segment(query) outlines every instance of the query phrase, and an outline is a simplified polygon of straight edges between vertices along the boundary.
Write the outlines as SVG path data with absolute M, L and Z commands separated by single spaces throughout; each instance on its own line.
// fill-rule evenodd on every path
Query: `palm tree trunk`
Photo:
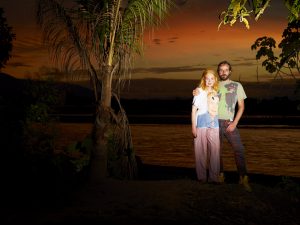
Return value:
M 110 66 L 106 66 L 104 70 L 104 75 L 103 73 L 102 81 L 101 100 L 98 100 L 96 106 L 97 108 L 95 121 L 93 129 L 93 133 L 94 149 L 91 162 L 91 178 L 90 176 L 92 182 L 97 182 L 101 181 L 106 178 L 107 174 L 107 164 L 108 156 L 107 158 L 108 148 L 107 144 L 108 136 L 108 132 L 110 127 L 111 117 L 111 79 L 112 73 L 111 75 L 112 70 Z

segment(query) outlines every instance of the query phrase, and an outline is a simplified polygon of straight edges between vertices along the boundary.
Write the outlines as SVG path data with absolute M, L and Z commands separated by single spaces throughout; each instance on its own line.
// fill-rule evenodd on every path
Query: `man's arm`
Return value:
M 200 92 L 198 88 L 195 88 L 192 93 L 193 96 L 196 96 L 200 94 Z
M 226 130 L 227 132 L 231 132 L 235 129 L 238 124 L 239 121 L 243 114 L 245 108 L 244 99 L 240 99 L 239 101 L 238 99 L 238 110 L 236 114 L 234 119 L 227 128 Z

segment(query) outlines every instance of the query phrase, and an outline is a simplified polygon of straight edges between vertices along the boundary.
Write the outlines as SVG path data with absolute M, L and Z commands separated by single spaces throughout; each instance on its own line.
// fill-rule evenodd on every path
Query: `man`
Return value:
M 250 192 L 251 188 L 248 182 L 247 170 L 246 165 L 244 151 L 244 147 L 241 141 L 240 135 L 237 126 L 240 119 L 244 111 L 244 99 L 246 99 L 246 95 L 244 91 L 243 86 L 238 82 L 230 80 L 230 76 L 232 71 L 230 62 L 223 61 L 219 63 L 217 71 L 220 79 L 219 86 L 219 96 L 220 100 L 218 109 L 220 132 L 220 136 L 221 150 L 222 152 L 222 145 L 224 137 L 226 138 L 233 148 L 235 160 L 240 179 L 239 183 L 243 185 L 246 190 Z M 224 182 L 223 164 L 222 155 L 220 161 L 220 181 Z M 235 112 L 236 103 L 238 103 L 238 109 L 235 115 Z M 196 95 L 196 91 L 193 91 L 193 94 Z

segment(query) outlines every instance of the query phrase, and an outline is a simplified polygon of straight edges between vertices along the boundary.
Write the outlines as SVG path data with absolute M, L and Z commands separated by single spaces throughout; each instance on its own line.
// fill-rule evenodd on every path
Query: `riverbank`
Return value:
M 22 202 L 16 203 L 15 207 L 11 207 L 1 204 L 1 224 L 108 224 L 183 224 L 187 225 L 192 224 L 224 225 L 241 224 L 271 224 L 294 225 L 299 224 L 300 218 L 299 212 L 300 206 L 300 187 L 299 179 L 270 176 L 259 174 L 249 174 L 253 191 L 250 193 L 245 191 L 241 185 L 237 184 L 237 175 L 232 172 L 225 173 L 227 182 L 223 185 L 199 184 L 194 176 L 194 171 L 188 168 L 164 167 L 149 165 L 143 165 L 139 179 L 130 181 L 126 180 L 118 180 L 109 178 L 99 183 L 86 183 L 71 190 L 63 195 L 48 197 L 48 203 L 32 205 Z
M 288 115 L 284 116 L 280 115 L 244 115 L 241 119 L 239 123 L 239 127 L 258 127 L 256 126 L 265 127 L 283 127 L 299 129 L 300 127 L 300 116 L 296 115 Z M 190 125 L 190 116 L 188 112 L 184 115 L 159 115 L 151 114 L 153 115 L 147 114 L 141 115 L 129 114 L 128 117 L 130 124 L 175 124 Z M 93 114 L 53 114 L 52 117 L 55 118 L 62 123 L 93 123 L 95 119 Z
M 16 171 L 16 176 L 10 176 L 8 182 L 2 177 L 0 209 L 0 224 L 30 224 L 34 225 L 65 224 L 100 224 L 151 225 L 155 224 L 190 225 L 202 224 L 213 225 L 254 225 L 258 224 L 265 225 L 298 225 L 300 220 L 300 178 L 287 176 L 285 165 L 297 172 L 299 163 L 297 156 L 298 138 L 298 130 L 291 130 L 289 134 L 284 134 L 283 130 L 271 130 L 255 129 L 255 135 L 250 135 L 242 131 L 243 139 L 248 150 L 251 154 L 247 156 L 250 172 L 249 176 L 252 189 L 251 193 L 245 191 L 242 186 L 238 184 L 238 175 L 232 170 L 225 171 L 226 183 L 222 185 L 200 184 L 196 180 L 194 168 L 181 166 L 168 166 L 167 162 L 178 165 L 186 161 L 193 165 L 193 155 L 192 148 L 183 143 L 190 139 L 190 126 L 155 126 L 149 125 L 140 127 L 135 125 L 132 129 L 133 140 L 137 155 L 141 156 L 139 163 L 139 176 L 137 180 L 118 180 L 110 178 L 98 183 L 89 183 L 84 179 L 70 181 L 66 178 L 60 180 L 43 173 L 29 180 L 25 178 L 16 179 L 22 171 Z M 92 124 L 68 124 L 59 124 L 57 146 L 63 148 L 75 141 L 82 140 L 90 131 Z M 281 151 L 292 143 L 296 146 L 293 151 Z M 161 165 L 145 163 L 153 160 L 165 160 L 156 162 Z M 258 153 L 251 150 L 250 144 L 255 144 Z M 277 170 L 286 175 L 273 175 Z M 271 175 L 254 171 L 263 171 L 272 173 Z M 292 155 L 293 161 L 289 161 L 287 155 Z M 180 148 L 187 150 L 180 155 Z M 173 154 L 177 156 L 176 160 L 168 154 Z M 253 169 L 263 165 L 264 169 Z M 233 159 L 231 154 L 227 159 Z M 160 141 L 158 137 L 165 138 Z M 231 165 L 227 160 L 226 165 Z M 267 139 L 267 133 L 271 139 Z M 179 131 L 177 135 L 173 134 Z

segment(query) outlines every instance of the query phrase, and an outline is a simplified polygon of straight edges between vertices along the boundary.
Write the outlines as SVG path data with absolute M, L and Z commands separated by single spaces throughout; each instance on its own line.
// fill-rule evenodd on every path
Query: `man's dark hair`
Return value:
M 231 65 L 228 61 L 224 60 L 225 61 L 221 61 L 218 65 L 218 67 L 217 71 L 219 71 L 220 66 L 224 65 L 228 65 L 229 66 L 229 70 L 232 71 L 232 69 Z

